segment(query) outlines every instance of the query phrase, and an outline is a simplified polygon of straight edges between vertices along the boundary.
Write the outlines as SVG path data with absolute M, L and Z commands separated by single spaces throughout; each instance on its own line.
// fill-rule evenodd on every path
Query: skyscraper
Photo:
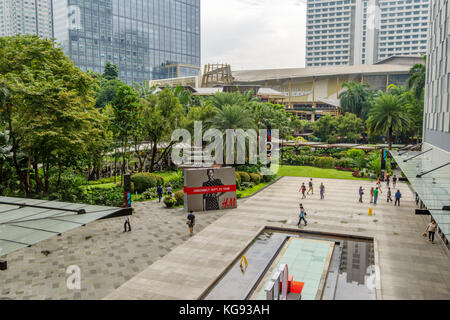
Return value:
M 427 26 L 429 7 L 429 0 L 308 0 L 307 19 L 307 49 L 306 66 L 313 66 L 374 64 L 378 61 L 394 55 L 408 56 L 426 54 Z
M 11 36 L 21 34 L 29 34 L 51 39 L 52 37 L 52 15 L 51 0 L 0 0 L 0 36 Z
M 430 18 L 430 27 L 429 34 L 428 55 L 427 59 L 424 120 L 424 150 L 433 149 L 435 159 L 444 162 L 450 162 L 450 65 L 449 55 L 450 49 L 450 4 L 448 0 L 433 0 Z M 450 173 L 450 166 L 447 171 Z
M 108 61 L 119 66 L 119 78 L 128 83 L 167 78 L 172 73 L 174 66 L 178 66 L 179 76 L 188 76 L 198 73 L 200 65 L 200 0 L 105 0 L 101 1 L 89 0 L 53 0 L 54 34 L 56 39 L 63 47 L 66 54 L 83 70 L 91 70 L 101 73 Z

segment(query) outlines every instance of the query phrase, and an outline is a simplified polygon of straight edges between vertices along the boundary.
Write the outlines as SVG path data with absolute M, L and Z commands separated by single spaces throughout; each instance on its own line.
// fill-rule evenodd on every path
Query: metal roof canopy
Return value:
M 445 207 L 450 205 L 450 166 L 438 168 L 444 164 L 441 159 L 434 159 L 425 152 L 409 151 L 408 153 L 391 151 L 391 154 L 396 162 L 411 184 L 412 188 L 416 191 L 447 239 L 450 239 L 450 210 L 444 210 Z
M 21 249 L 27 247 L 29 247 L 52 237 L 77 228 L 97 220 L 118 217 L 132 214 L 132 208 L 119 208 L 98 206 L 33 199 L 29 199 L 5 197 L 0 197 L 0 257 Z

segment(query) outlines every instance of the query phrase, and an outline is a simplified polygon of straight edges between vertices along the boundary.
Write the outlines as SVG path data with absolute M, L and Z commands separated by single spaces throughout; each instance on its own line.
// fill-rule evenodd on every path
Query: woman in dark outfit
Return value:
M 225 193 L 208 193 L 203 195 L 204 205 L 204 211 L 219 210 L 220 210 L 219 202 L 219 198 Z M 223 186 L 222 180 L 218 179 L 214 179 L 214 170 L 212 169 L 208 169 L 207 172 L 208 177 L 208 181 L 207 181 L 203 183 L 203 187 Z

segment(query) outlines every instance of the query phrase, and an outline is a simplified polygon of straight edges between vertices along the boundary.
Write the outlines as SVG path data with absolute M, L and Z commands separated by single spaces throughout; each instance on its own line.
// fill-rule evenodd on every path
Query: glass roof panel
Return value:
M 427 172 L 446 164 L 445 159 L 437 159 L 431 158 L 431 155 L 426 153 L 420 155 L 420 152 L 411 152 L 401 155 L 402 153 L 391 151 L 391 154 L 396 162 L 411 184 L 412 189 L 419 194 L 420 198 L 432 215 L 447 238 L 450 236 L 449 229 L 449 225 L 450 211 L 444 211 L 443 206 L 450 206 L 450 165 L 436 170 L 432 172 L 428 173 Z M 421 177 L 416 177 L 421 174 L 425 174 Z M 415 159 L 410 159 L 415 156 Z
M 6 197 L 0 197 L 0 230 L 0 257 L 20 249 L 40 242 L 58 234 L 71 230 L 88 223 L 113 215 L 126 215 L 131 214 L 131 209 L 123 209 L 119 208 L 98 206 L 31 199 L 25 199 Z M 79 209 L 83 209 L 87 212 L 83 214 L 77 213 Z M 25 205 L 39 206 L 37 207 L 30 207 Z

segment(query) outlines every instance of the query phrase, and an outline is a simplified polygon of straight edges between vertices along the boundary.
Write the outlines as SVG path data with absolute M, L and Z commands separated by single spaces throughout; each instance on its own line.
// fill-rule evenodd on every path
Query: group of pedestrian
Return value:
M 372 187 L 370 190 L 370 203 L 376 205 L 377 205 L 378 201 L 379 195 L 383 193 L 381 179 L 379 178 L 376 183 L 376 187 Z M 385 178 L 387 190 L 386 195 L 387 203 L 391 203 L 394 202 L 392 198 L 392 191 L 390 186 L 391 179 L 388 173 Z M 399 189 L 395 192 L 395 206 L 400 206 L 400 199 L 403 197 Z M 359 203 L 363 203 L 364 190 L 361 185 L 358 192 L 359 196 Z M 398 179 L 395 174 L 392 180 L 394 190 L 397 184 Z M 370 172 L 370 179 L 373 183 L 373 174 L 374 173 Z
M 188 225 L 190 233 L 190 236 L 193 236 L 193 229 L 195 225 L 195 220 L 196 218 L 193 212 L 194 211 L 190 211 L 187 217 L 187 219 L 186 224 Z M 126 216 L 125 219 L 124 228 L 124 232 L 131 232 L 131 221 L 130 216 Z
M 307 191 L 305 183 L 302 183 L 301 188 L 300 186 L 300 191 L 302 194 L 302 199 L 306 199 L 306 196 L 310 194 L 311 192 L 311 195 L 314 195 L 314 189 L 313 180 L 312 177 L 308 183 L 308 191 Z M 325 194 L 325 187 L 323 183 L 323 181 L 319 187 L 320 197 L 321 200 L 325 199 L 324 198 Z
M 163 192 L 163 188 L 160 184 L 157 188 L 157 192 L 159 200 L 160 203 L 161 201 L 163 196 L 164 190 Z M 168 186 L 166 190 L 168 196 L 171 196 L 172 194 L 172 190 L 173 190 L 171 186 Z

